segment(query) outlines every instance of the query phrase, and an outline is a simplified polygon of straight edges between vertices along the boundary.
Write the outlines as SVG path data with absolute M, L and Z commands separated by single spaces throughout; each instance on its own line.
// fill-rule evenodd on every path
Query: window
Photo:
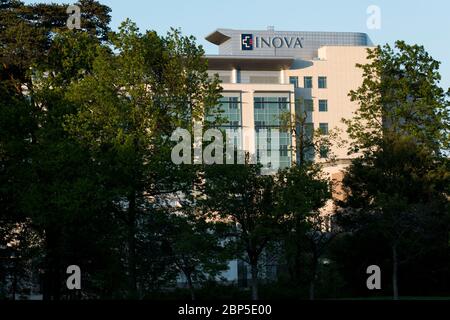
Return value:
M 311 88 L 313 87 L 312 83 L 313 84 L 312 78 L 313 77 L 307 76 L 305 77 L 304 78 L 304 88 Z
M 206 117 L 207 121 L 215 122 L 215 126 L 223 129 L 231 126 L 236 127 L 241 125 L 241 102 L 239 96 L 224 96 L 219 99 L 219 103 L 216 107 L 212 109 Z
M 257 109 L 264 109 L 264 99 L 260 97 L 255 97 L 254 100 L 254 108 Z
M 301 112 L 301 100 L 297 98 L 296 100 L 295 98 L 295 112 L 297 113 Z
M 320 131 L 322 135 L 328 135 L 328 123 L 320 123 L 319 126 Z
M 324 89 L 327 88 L 327 77 L 321 76 L 319 77 L 318 78 L 318 88 Z
M 290 76 L 289 79 L 289 83 L 294 85 L 295 88 L 299 87 L 298 86 L 298 77 Z
M 328 105 L 327 100 L 319 100 L 319 112 L 327 112 L 328 110 Z
M 321 146 L 320 149 L 320 158 L 328 158 L 328 154 L 329 150 L 327 146 Z
M 305 123 L 304 130 L 305 139 L 306 138 L 311 139 L 313 137 L 314 129 L 314 124 L 312 123 Z
M 288 97 L 280 97 L 274 96 L 272 97 L 254 97 L 254 119 L 255 123 L 263 123 L 267 126 L 280 126 L 280 115 L 290 110 L 290 105 Z
M 291 159 L 290 160 L 291 133 L 281 130 L 280 125 L 280 115 L 285 112 L 290 110 L 290 103 L 288 95 L 280 96 L 274 93 L 274 96 L 264 96 L 254 97 L 254 123 L 256 131 L 255 142 L 257 158 L 257 162 L 262 162 L 263 167 L 274 169 L 289 167 Z M 267 159 L 261 159 L 262 153 L 262 146 L 266 152 Z M 261 135 L 261 130 L 267 130 L 265 135 Z M 277 136 L 271 136 L 277 132 Z
M 305 107 L 305 111 L 314 111 L 314 103 L 312 99 L 305 99 L 304 102 Z
M 289 111 L 289 106 L 288 99 L 285 97 L 279 97 L 278 100 L 279 105 L 279 109 L 282 111 Z
M 232 109 L 238 109 L 238 104 L 239 100 L 238 97 L 230 97 L 229 100 L 229 108 Z

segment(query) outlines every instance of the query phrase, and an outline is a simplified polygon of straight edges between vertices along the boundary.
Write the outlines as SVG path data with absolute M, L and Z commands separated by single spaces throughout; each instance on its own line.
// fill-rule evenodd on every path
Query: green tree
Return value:
M 384 136 L 388 136 L 392 133 L 414 137 L 420 143 L 426 144 L 437 153 L 448 151 L 450 133 L 450 104 L 448 97 L 450 90 L 446 92 L 438 85 L 441 78 L 438 70 L 440 63 L 432 58 L 425 50 L 423 46 L 415 45 L 408 45 L 402 41 L 397 41 L 392 49 L 388 44 L 368 50 L 369 63 L 364 65 L 357 65 L 363 71 L 363 83 L 359 88 L 349 93 L 351 100 L 358 103 L 358 108 L 353 117 L 344 121 L 348 126 L 347 131 L 352 141 L 352 151 L 376 150 Z
M 195 301 L 195 283 L 200 284 L 206 280 L 214 280 L 221 272 L 227 269 L 227 261 L 231 258 L 229 249 L 231 240 L 226 238 L 228 226 L 220 221 L 213 222 L 209 222 L 201 216 L 194 213 L 188 212 L 184 209 L 182 211 L 168 212 L 166 208 L 156 213 L 156 226 L 159 231 L 163 248 L 174 268 L 177 272 L 185 277 L 191 295 L 191 299 Z
M 276 209 L 286 218 L 284 238 L 285 251 L 289 269 L 293 280 L 298 286 L 301 278 L 300 274 L 303 267 L 303 256 L 306 251 L 311 252 L 310 298 L 314 299 L 314 287 L 317 279 L 318 263 L 324 248 L 332 237 L 320 212 L 319 209 L 322 208 L 331 197 L 330 188 L 330 184 L 321 172 L 320 166 L 312 164 L 305 164 L 298 166 L 294 166 L 279 172 L 276 178 L 276 186 L 275 191 L 276 197 Z M 308 250 L 304 247 L 309 246 Z
M 360 152 L 360 157 L 354 160 L 344 180 L 348 196 L 342 205 L 350 209 L 344 211 L 361 225 L 367 225 L 379 231 L 388 242 L 391 249 L 393 276 L 392 283 L 394 299 L 398 299 L 398 267 L 401 260 L 400 255 L 406 256 L 405 246 L 407 242 L 433 232 L 430 228 L 424 228 L 424 222 L 438 216 L 438 212 L 445 212 L 446 200 L 448 193 L 448 168 L 445 164 L 445 154 L 449 149 L 450 113 L 448 95 L 439 85 L 440 75 L 438 69 L 440 63 L 434 60 L 425 50 L 423 46 L 409 45 L 402 41 L 396 41 L 394 49 L 387 45 L 368 50 L 369 64 L 357 66 L 363 70 L 363 83 L 359 88 L 349 93 L 351 100 L 357 102 L 359 107 L 352 119 L 344 119 L 349 135 L 352 140 L 352 152 Z M 446 216 L 440 216 L 441 223 L 446 224 Z M 440 206 L 442 210 L 430 210 Z
M 380 150 L 353 161 L 343 182 L 349 194 L 341 206 L 347 209 L 341 213 L 341 225 L 346 226 L 348 231 L 369 228 L 378 232 L 382 239 L 386 239 L 391 251 L 392 271 L 392 285 L 394 299 L 398 299 L 398 282 L 399 266 L 422 252 L 431 249 L 423 243 L 423 239 L 442 232 L 448 235 L 448 196 L 445 191 L 449 184 L 450 174 L 443 161 L 435 156 L 433 151 L 419 144 L 412 138 L 403 136 L 385 137 Z M 441 226 L 445 226 L 443 232 Z
M 205 166 L 205 183 L 202 190 L 204 197 L 202 204 L 210 218 L 230 222 L 234 228 L 233 236 L 238 246 L 246 254 L 241 258 L 250 265 L 252 279 L 251 284 L 253 301 L 258 299 L 258 278 L 259 272 L 258 265 L 261 255 L 271 240 L 277 239 L 283 217 L 275 210 L 273 189 L 274 185 L 273 177 L 260 175 L 260 166 L 248 164 L 248 156 L 247 164 L 217 165 Z
M 35 254 L 34 258 L 40 261 L 42 253 L 44 260 L 39 267 L 44 270 L 43 292 L 45 299 L 59 299 L 63 282 L 61 274 L 69 264 L 80 264 L 87 279 L 93 270 L 104 267 L 99 265 L 111 254 L 100 251 L 109 247 L 102 237 L 113 229 L 105 216 L 105 201 L 100 200 L 101 190 L 89 164 L 89 153 L 74 140 L 69 138 L 63 127 L 65 116 L 75 111 L 74 107 L 64 99 L 64 91 L 68 83 L 91 71 L 96 47 L 100 42 L 101 35 L 96 30 L 84 32 L 69 32 L 66 27 L 67 5 L 44 4 L 26 5 L 18 1 L 2 1 L 0 9 L 0 36 L 2 44 L 0 51 L 1 64 L 0 77 L 2 93 L 9 97 L 2 100 L 2 144 L 2 183 L 1 198 L 8 202 L 8 215 L 3 211 L 0 219 L 6 219 L 13 229 L 24 230 L 29 234 L 36 233 L 37 237 L 29 246 L 42 245 L 43 251 Z M 91 9 L 85 11 L 84 22 L 91 21 L 102 30 L 108 31 L 109 9 L 93 1 L 82 1 L 79 5 L 88 4 Z
M 25 5 L 22 1 L 12 0 L 1 0 L 0 5 L 0 41 L 2 45 L 0 49 L 0 61 L 3 66 L 0 79 L 14 80 L 16 91 L 30 94 L 33 89 L 33 69 L 37 67 L 41 68 L 49 63 L 48 58 L 52 54 L 53 38 L 54 34 L 67 30 L 66 24 L 68 17 L 66 10 L 69 4 L 37 4 Z M 94 0 L 81 0 L 78 4 L 82 13 L 82 30 L 75 31 L 78 33 L 85 32 L 101 40 L 106 40 L 109 31 L 110 9 Z
M 319 155 L 321 159 L 326 159 L 331 162 L 335 157 L 332 151 L 332 147 L 342 147 L 346 142 L 341 139 L 340 136 L 341 130 L 337 128 L 330 129 L 326 135 L 318 128 L 314 130 L 313 124 L 307 113 L 311 111 L 306 104 L 305 99 L 301 98 L 296 100 L 295 107 L 295 113 L 287 112 L 280 114 L 280 123 L 282 130 L 289 132 L 295 140 L 295 144 L 292 148 L 296 155 L 295 164 L 302 166 L 309 166 L 314 160 L 314 156 Z
M 191 130 L 193 120 L 200 118 L 208 108 L 214 106 L 219 95 L 218 80 L 208 78 L 206 62 L 202 58 L 204 51 L 195 44 L 194 38 L 181 36 L 180 31 L 172 30 L 166 37 L 161 37 L 151 30 L 141 34 L 134 23 L 127 21 L 122 24 L 119 32 L 112 37 L 113 53 L 107 48 L 99 48 L 99 53 L 94 62 L 92 75 L 85 76 L 81 81 L 73 83 L 68 93 L 68 99 L 80 108 L 76 114 L 67 118 L 66 128 L 71 135 L 90 150 L 91 158 L 108 185 L 120 220 L 126 231 L 127 255 L 126 261 L 130 295 L 136 298 L 138 290 L 136 236 L 139 231 L 141 218 L 148 213 L 147 207 L 159 196 L 183 191 L 189 193 L 195 174 L 194 168 L 184 168 L 173 163 L 170 156 L 173 143 L 170 139 L 172 132 L 178 127 Z

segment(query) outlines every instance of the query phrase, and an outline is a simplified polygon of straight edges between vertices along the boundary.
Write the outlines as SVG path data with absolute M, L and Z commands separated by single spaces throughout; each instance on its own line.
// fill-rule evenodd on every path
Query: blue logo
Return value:
M 253 50 L 253 34 L 241 34 L 241 50 L 245 50 L 245 51 L 249 50 Z

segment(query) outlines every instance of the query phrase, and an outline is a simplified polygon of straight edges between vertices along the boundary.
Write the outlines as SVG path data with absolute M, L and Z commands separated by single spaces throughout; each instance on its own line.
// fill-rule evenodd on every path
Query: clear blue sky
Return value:
M 275 30 L 310 31 L 343 31 L 366 32 L 375 44 L 392 43 L 399 38 L 407 42 L 424 45 L 427 51 L 437 60 L 441 61 L 442 86 L 446 88 L 450 87 L 450 1 L 446 0 L 345 0 L 339 1 L 333 0 L 309 1 L 293 0 L 137 0 L 99 0 L 112 8 L 112 26 L 115 30 L 121 22 L 129 16 L 142 30 L 151 29 L 164 34 L 171 27 L 181 28 L 183 34 L 193 34 L 209 55 L 217 53 L 217 47 L 204 40 L 205 36 L 217 28 L 265 29 L 269 26 L 275 26 Z M 368 16 L 366 12 L 368 5 L 377 5 L 381 10 L 381 30 L 368 30 L 366 24 Z M 27 1 L 25 3 L 40 2 L 75 3 L 76 1 L 45 0 Z

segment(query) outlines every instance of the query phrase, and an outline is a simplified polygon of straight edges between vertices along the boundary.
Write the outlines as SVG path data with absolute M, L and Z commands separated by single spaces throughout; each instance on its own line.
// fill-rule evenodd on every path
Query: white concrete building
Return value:
M 349 91 L 358 87 L 362 81 L 362 72 L 355 64 L 366 62 L 367 50 L 371 43 L 367 35 L 363 33 L 319 32 L 289 32 L 269 30 L 263 31 L 218 29 L 205 38 L 219 47 L 219 55 L 207 55 L 210 75 L 218 74 L 223 88 L 222 108 L 229 119 L 228 127 L 242 129 L 242 145 L 245 150 L 257 156 L 259 142 L 253 132 L 263 128 L 271 129 L 279 127 L 279 114 L 286 111 L 293 113 L 298 112 L 300 107 L 307 112 L 307 125 L 314 130 L 320 128 L 325 133 L 334 128 L 340 128 L 342 132 L 341 140 L 348 140 L 341 118 L 350 118 L 358 106 L 348 98 Z M 295 137 L 287 133 L 280 133 L 279 150 L 281 167 L 290 166 L 295 160 Z M 341 147 L 330 150 L 337 160 L 327 171 L 331 173 L 339 171 L 349 158 L 346 148 Z M 326 161 L 325 155 L 315 154 L 314 161 Z
M 337 128 L 341 130 L 341 140 L 348 140 L 342 118 L 350 118 L 357 107 L 356 103 L 351 102 L 348 95 L 350 90 L 358 88 L 362 81 L 362 71 L 355 65 L 367 63 L 367 48 L 373 45 L 365 33 L 331 32 L 307 32 L 277 31 L 270 29 L 261 31 L 249 30 L 218 29 L 205 37 L 209 42 L 218 45 L 218 55 L 206 55 L 210 75 L 217 74 L 222 82 L 223 94 L 220 105 L 229 121 L 226 127 L 242 132 L 240 139 L 243 149 L 259 157 L 259 143 L 255 130 L 280 128 L 279 114 L 288 111 L 292 114 L 301 110 L 307 112 L 307 125 L 311 130 L 320 128 L 325 135 L 329 130 Z M 342 171 L 349 163 L 350 157 L 347 153 L 347 148 L 334 146 L 331 151 L 336 161 L 330 162 L 325 154 L 312 154 L 313 161 L 324 162 L 324 170 L 331 179 L 340 180 L 343 176 Z M 293 148 L 295 144 L 295 135 L 281 132 L 279 136 L 279 153 L 280 167 L 291 166 L 298 156 Z M 224 275 L 230 280 L 242 279 L 239 263 L 236 261 L 231 263 L 229 272 Z

